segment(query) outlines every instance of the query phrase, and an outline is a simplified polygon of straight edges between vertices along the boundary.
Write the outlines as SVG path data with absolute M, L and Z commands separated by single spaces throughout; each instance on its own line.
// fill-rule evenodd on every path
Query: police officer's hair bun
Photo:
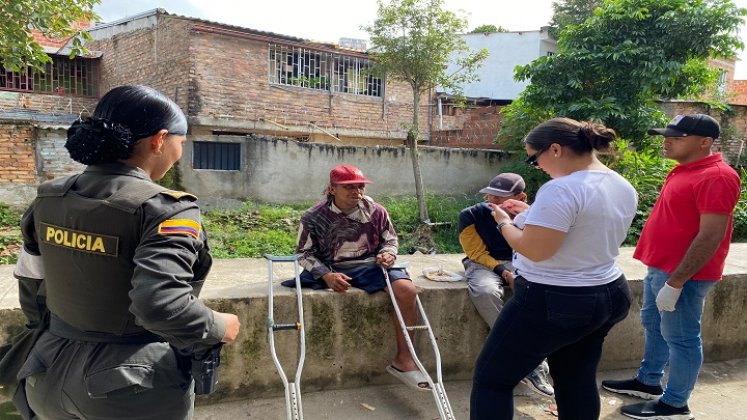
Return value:
M 132 155 L 135 142 L 131 130 L 120 123 L 112 122 L 105 118 L 93 117 L 76 120 L 68 130 L 68 138 L 65 146 L 73 160 L 86 165 L 110 162 L 128 158 Z
M 186 117 L 177 104 L 163 94 L 150 87 L 139 85 L 123 85 L 115 88 L 106 93 L 98 103 L 92 117 L 78 120 L 68 129 L 68 139 L 65 145 L 72 159 L 87 165 L 111 162 L 128 159 L 134 154 L 136 145 L 141 139 L 152 136 L 165 129 L 171 135 L 186 135 L 188 127 Z
M 536 151 L 545 150 L 554 143 L 569 147 L 577 153 L 589 153 L 593 150 L 604 150 L 609 148 L 611 142 L 617 138 L 615 131 L 598 122 L 582 122 L 563 117 L 549 119 L 535 127 L 526 137 L 524 141 Z

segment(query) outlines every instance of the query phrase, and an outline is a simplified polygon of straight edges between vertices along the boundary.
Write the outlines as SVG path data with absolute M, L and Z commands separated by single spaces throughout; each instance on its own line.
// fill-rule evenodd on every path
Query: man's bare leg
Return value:
M 412 281 L 406 279 L 402 279 L 392 283 L 392 287 L 396 300 L 404 321 L 407 326 L 411 326 L 416 324 L 418 319 L 418 313 L 416 303 L 417 290 Z M 397 353 L 391 365 L 401 371 L 413 371 L 418 369 L 410 352 L 396 316 L 394 310 L 391 314 L 396 336 Z M 412 341 L 414 334 L 411 330 L 409 334 Z

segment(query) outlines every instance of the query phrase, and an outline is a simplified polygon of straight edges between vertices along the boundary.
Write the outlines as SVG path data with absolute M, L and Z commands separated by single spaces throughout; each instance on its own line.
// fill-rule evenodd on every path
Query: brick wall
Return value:
M 500 129 L 500 124 L 502 117 L 500 110 L 504 107 L 500 105 L 474 106 L 468 106 L 462 109 L 449 105 L 443 105 L 442 110 L 442 130 L 439 130 L 439 118 L 437 109 L 434 113 L 431 137 L 431 145 L 449 147 L 474 148 L 499 148 L 500 146 L 494 143 L 496 135 Z
M 12 122 L 0 122 L 0 183 L 25 184 L 35 184 L 37 180 L 34 156 L 35 150 L 32 125 L 28 124 Z
M 177 102 L 189 116 L 193 132 L 224 131 L 267 134 L 309 139 L 313 141 L 338 142 L 324 130 L 346 142 L 372 143 L 381 141 L 401 143 L 412 120 L 412 94 L 408 85 L 389 82 L 385 88 L 385 98 L 330 92 L 284 85 L 269 85 L 268 43 L 274 41 L 250 39 L 237 32 L 218 26 L 200 26 L 206 22 L 159 13 L 154 24 L 107 37 L 99 36 L 90 48 L 103 51 L 101 92 L 126 83 L 147 84 L 165 93 Z M 427 136 L 429 120 L 429 99 L 424 96 L 420 109 L 420 132 Z
M 747 105 L 747 80 L 734 80 L 731 86 L 730 92 L 731 96 L 731 100 L 729 102 L 733 104 L 743 105 Z
M 230 119 L 234 125 L 237 121 L 250 122 L 251 132 L 270 132 L 276 134 L 284 134 L 277 124 L 291 128 L 285 135 L 315 132 L 311 123 L 340 137 L 354 137 L 403 138 L 406 132 L 405 126 L 412 122 L 412 93 L 409 86 L 399 83 L 388 83 L 384 90 L 386 98 L 340 93 L 331 94 L 325 91 L 284 85 L 273 85 L 269 84 L 268 42 L 194 30 L 190 35 L 194 66 L 190 95 L 190 115 L 207 119 Z M 428 97 L 423 97 L 420 109 L 420 131 L 426 134 L 428 127 Z
M 101 78 L 100 91 L 102 95 L 114 87 L 129 84 L 141 84 L 150 86 L 164 93 L 177 103 L 185 112 L 188 108 L 188 98 L 190 73 L 192 69 L 188 37 L 190 24 L 188 20 L 170 17 L 165 15 L 158 15 L 156 26 L 143 28 L 128 32 L 117 34 L 109 38 L 100 39 L 93 42 L 89 48 L 93 50 L 103 51 L 101 62 Z

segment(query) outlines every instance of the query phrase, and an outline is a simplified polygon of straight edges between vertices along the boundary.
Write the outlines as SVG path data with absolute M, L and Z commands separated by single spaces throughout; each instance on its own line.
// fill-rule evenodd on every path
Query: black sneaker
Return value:
M 627 380 L 608 380 L 602 381 L 602 387 L 607 390 L 616 393 L 629 395 L 650 400 L 660 397 L 663 393 L 662 387 L 658 385 L 652 386 L 643 384 L 635 378 Z
M 660 401 L 650 401 L 646 402 L 624 406 L 620 409 L 623 415 L 636 419 L 671 420 L 691 420 L 695 418 L 691 413 L 687 405 L 681 408 L 673 407 Z

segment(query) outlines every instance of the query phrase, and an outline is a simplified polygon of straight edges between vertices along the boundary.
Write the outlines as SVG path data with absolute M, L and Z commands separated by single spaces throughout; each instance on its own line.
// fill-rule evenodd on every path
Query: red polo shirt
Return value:
M 732 214 L 740 195 L 740 181 L 736 171 L 726 164 L 719 153 L 715 153 L 705 158 L 686 164 L 675 166 L 667 176 L 658 198 L 644 227 L 633 256 L 648 266 L 670 273 L 678 266 L 699 230 L 700 218 L 701 214 L 730 214 L 729 225 L 725 236 L 712 258 L 691 279 L 696 280 L 720 280 L 728 251 L 732 232 L 733 218 Z

